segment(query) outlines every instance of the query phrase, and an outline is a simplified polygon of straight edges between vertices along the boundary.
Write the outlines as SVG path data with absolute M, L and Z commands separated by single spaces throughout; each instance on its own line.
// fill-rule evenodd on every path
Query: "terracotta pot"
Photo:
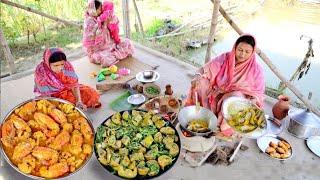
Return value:
M 289 97 L 284 95 L 280 95 L 278 98 L 278 102 L 274 105 L 272 109 L 273 115 L 276 118 L 280 120 L 284 119 L 288 114 L 289 108 L 289 101 L 290 101 Z
M 173 93 L 173 92 L 172 88 L 170 84 L 166 85 L 165 89 L 166 87 L 165 94 L 166 95 L 172 95 Z

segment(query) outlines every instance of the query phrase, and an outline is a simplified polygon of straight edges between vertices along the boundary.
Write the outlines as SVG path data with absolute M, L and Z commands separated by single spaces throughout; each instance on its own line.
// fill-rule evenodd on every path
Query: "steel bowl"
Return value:
M 213 133 L 216 132 L 217 124 L 217 118 L 212 111 L 203 107 L 199 107 L 199 109 L 197 109 L 197 106 L 188 106 L 183 108 L 182 108 L 178 114 L 178 119 L 182 129 L 188 132 L 193 135 L 200 136 L 208 136 Z M 192 131 L 187 128 L 188 125 L 191 120 L 205 120 L 207 121 L 209 126 L 208 127 L 209 131 L 201 133 L 202 132 L 196 132 Z
M 1 122 L 2 125 L 14 111 L 18 108 L 29 102 L 36 101 L 44 99 L 52 101 L 55 101 L 67 104 L 73 104 L 68 101 L 62 99 L 51 97 L 39 97 L 31 99 L 30 99 L 23 102 L 14 107 L 12 110 L 10 110 Z M 11 167 L 21 174 L 32 179 L 47 179 L 42 177 L 32 175 L 30 174 L 26 174 L 20 171 L 16 165 L 14 165 L 6 154 L 0 143 L 0 150 L 3 155 L 4 158 Z M 92 146 L 92 151 L 90 155 L 88 155 L 88 157 L 86 161 L 82 164 L 83 165 L 73 172 L 61 177 L 60 177 L 56 179 L 61 179 L 68 178 L 73 175 L 77 173 L 79 171 L 84 167 L 85 167 L 91 158 L 93 153 L 93 148 Z M 80 109 L 76 107 L 75 108 L 87 121 L 90 127 L 91 127 L 92 133 L 94 133 L 94 129 L 92 124 L 88 116 Z
M 140 94 L 132 94 L 134 95 L 130 95 L 127 99 L 127 102 L 134 105 L 139 105 L 143 103 L 143 101 L 144 103 L 146 99 L 144 95 Z
M 306 139 L 312 136 L 320 135 L 320 118 L 308 110 L 299 109 L 293 110 L 295 109 L 290 109 L 288 113 L 289 117 L 290 117 L 290 121 L 287 129 L 289 133 L 290 133 L 294 136 L 302 139 Z
M 149 79 L 153 78 L 154 74 L 154 71 L 148 70 L 147 70 L 143 72 L 143 75 L 145 79 Z
M 144 76 L 144 71 L 140 72 L 136 74 L 136 80 L 138 80 L 140 82 L 145 83 L 149 83 L 157 81 L 160 77 L 160 75 L 157 71 L 151 70 L 147 70 L 150 71 L 153 73 L 153 74 L 151 78 L 147 78 Z M 147 75 L 147 77 L 151 77 L 149 75 L 151 74 L 149 73 L 145 74 Z

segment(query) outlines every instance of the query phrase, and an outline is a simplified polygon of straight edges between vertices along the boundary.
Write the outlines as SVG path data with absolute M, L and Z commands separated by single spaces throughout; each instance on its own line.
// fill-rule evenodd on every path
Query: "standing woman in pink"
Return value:
M 101 2 L 97 0 L 89 0 L 88 3 L 87 9 L 85 13 L 84 26 L 83 41 L 83 45 L 89 58 L 90 62 L 97 64 L 101 64 L 101 66 L 106 67 L 110 66 L 117 63 L 120 60 L 132 55 L 133 53 L 133 47 L 131 43 L 128 39 L 120 39 L 119 34 L 119 19 L 115 16 L 113 3 L 108 1 Z
M 195 94 L 197 94 L 200 104 L 204 107 L 212 110 L 218 117 L 218 124 L 222 133 L 227 136 L 233 135 L 233 131 L 223 118 L 221 111 L 221 107 L 224 100 L 225 99 L 231 96 L 240 96 L 249 99 L 259 107 L 263 107 L 265 86 L 263 71 L 261 67 L 256 60 L 255 52 L 256 48 L 256 42 L 253 36 L 246 34 L 239 37 L 235 43 L 231 51 L 223 54 L 213 59 L 202 67 L 199 70 L 196 77 L 192 81 L 188 97 L 186 102 L 186 106 L 195 104 Z

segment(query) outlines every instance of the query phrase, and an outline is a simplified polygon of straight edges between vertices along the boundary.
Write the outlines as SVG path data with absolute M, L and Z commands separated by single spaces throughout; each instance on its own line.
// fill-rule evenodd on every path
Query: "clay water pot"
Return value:
M 164 87 L 166 88 L 165 93 L 165 95 L 172 95 L 173 93 L 173 92 L 172 88 L 170 84 L 168 84 Z
M 284 119 L 288 114 L 289 108 L 289 104 L 290 100 L 289 97 L 284 95 L 280 95 L 278 98 L 278 102 L 274 105 L 272 109 L 273 115 L 276 118 L 280 120 Z

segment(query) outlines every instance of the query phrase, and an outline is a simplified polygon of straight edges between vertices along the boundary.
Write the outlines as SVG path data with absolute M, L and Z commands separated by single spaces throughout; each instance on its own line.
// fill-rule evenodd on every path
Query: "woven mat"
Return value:
M 106 80 L 99 82 L 96 83 L 96 89 L 99 90 L 106 90 L 110 89 L 110 88 L 118 85 L 122 85 L 135 78 L 135 77 L 137 73 L 145 70 L 149 70 L 153 69 L 153 67 L 140 61 L 133 57 L 131 57 L 120 61 L 120 62 L 115 65 L 119 66 L 117 67 L 120 68 L 124 67 L 130 69 L 131 71 L 130 75 L 121 77 L 120 78 L 116 80 L 112 80 L 110 76 L 108 76 L 107 75 Z

